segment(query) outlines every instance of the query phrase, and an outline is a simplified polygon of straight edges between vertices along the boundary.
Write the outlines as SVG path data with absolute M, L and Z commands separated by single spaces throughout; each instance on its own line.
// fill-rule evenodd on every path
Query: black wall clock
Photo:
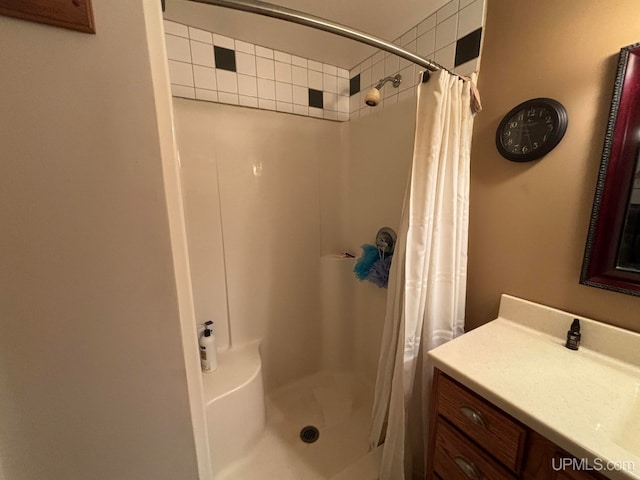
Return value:
M 501 155 L 509 160 L 519 162 L 525 162 L 537 159 L 545 155 L 558 145 L 565 134 L 568 122 L 567 112 L 561 103 L 549 98 L 536 98 L 521 103 L 508 112 L 501 121 L 496 132 L 496 146 Z

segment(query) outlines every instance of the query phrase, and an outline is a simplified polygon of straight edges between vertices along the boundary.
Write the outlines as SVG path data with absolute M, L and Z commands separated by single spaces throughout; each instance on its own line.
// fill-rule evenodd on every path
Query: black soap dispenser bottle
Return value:
M 566 348 L 574 350 L 578 350 L 580 343 L 581 336 L 580 329 L 580 323 L 578 319 L 574 319 L 570 328 L 570 329 L 567 333 Z

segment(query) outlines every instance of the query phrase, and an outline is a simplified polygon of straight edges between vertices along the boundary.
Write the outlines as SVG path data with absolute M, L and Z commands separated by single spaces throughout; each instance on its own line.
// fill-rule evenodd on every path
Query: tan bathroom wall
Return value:
M 543 0 L 525 3 L 506 0 L 489 0 L 479 86 L 484 108 L 475 121 L 472 151 L 469 263 L 467 303 L 467 328 L 474 328 L 496 317 L 500 294 L 504 292 L 640 332 L 640 298 L 583 286 L 578 283 L 608 115 L 619 49 L 640 40 L 640 10 L 635 0 L 606 1 L 588 0 Z M 567 133 L 557 148 L 541 160 L 521 164 L 510 162 L 500 156 L 495 147 L 495 131 L 502 117 L 516 104 L 534 97 L 551 97 L 561 102 L 567 109 L 569 120 Z
M 205 479 L 206 471 L 199 475 L 192 425 L 180 319 L 184 305 L 179 303 L 166 194 L 162 164 L 171 148 L 168 73 L 163 60 L 160 3 L 153 0 L 110 1 L 93 0 L 97 35 L 90 35 L 0 16 L 0 156 L 0 470 L 7 480 L 74 480 Z M 158 43 L 148 47 L 150 31 L 154 31 Z M 191 363 L 197 364 L 196 348 Z

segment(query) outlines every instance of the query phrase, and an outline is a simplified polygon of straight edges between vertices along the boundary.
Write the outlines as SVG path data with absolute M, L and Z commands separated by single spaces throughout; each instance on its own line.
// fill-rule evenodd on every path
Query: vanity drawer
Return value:
M 470 441 L 440 418 L 437 425 L 433 463 L 433 470 L 439 477 L 449 480 L 513 480 L 517 478 L 499 464 L 491 459 Z
M 499 461 L 514 472 L 519 472 L 521 466 L 526 434 L 526 429 L 506 414 L 442 373 L 439 373 L 437 384 L 438 390 L 436 412 L 457 427 Z

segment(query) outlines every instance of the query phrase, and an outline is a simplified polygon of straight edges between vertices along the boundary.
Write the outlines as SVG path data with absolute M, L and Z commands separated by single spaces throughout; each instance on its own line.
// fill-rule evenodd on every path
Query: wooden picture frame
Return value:
M 640 269 L 620 268 L 618 259 L 623 239 L 623 231 L 630 206 L 630 201 L 640 150 L 640 137 L 637 133 L 640 129 L 640 46 L 640 42 L 621 49 L 602 157 L 580 279 L 581 284 L 632 295 L 640 296 Z
M 95 29 L 92 6 L 91 0 L 0 0 L 0 14 L 3 15 L 30 21 L 47 24 L 88 33 L 96 33 Z

